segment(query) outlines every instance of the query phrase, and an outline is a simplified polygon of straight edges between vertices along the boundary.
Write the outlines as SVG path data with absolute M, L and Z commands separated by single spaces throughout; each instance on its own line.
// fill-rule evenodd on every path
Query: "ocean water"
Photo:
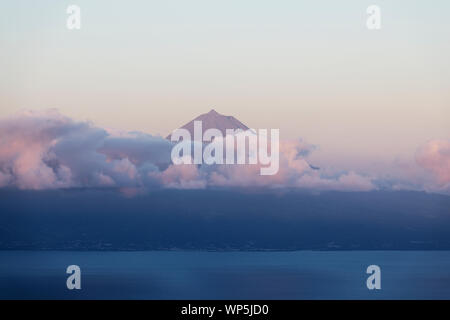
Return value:
M 157 251 L 135 252 L 26 251 L 0 251 L 0 299 L 450 299 L 450 251 L 332 251 L 252 252 Z M 81 290 L 68 290 L 66 286 L 66 267 L 73 264 L 81 267 Z M 366 286 L 366 267 L 373 264 L 381 267 L 381 290 L 368 290 Z

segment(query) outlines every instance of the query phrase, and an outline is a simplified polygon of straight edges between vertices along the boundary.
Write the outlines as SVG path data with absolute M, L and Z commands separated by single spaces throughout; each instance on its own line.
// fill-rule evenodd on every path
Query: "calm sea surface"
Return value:
M 0 251 L 0 299 L 278 299 L 450 299 L 450 251 L 345 251 L 323 252 L 304 251 L 290 252 L 180 252 L 157 251 L 133 252 Z M 66 285 L 66 267 L 73 264 L 81 266 L 81 290 L 67 290 Z M 381 267 L 381 290 L 368 290 L 366 286 L 366 267 L 373 264 Z

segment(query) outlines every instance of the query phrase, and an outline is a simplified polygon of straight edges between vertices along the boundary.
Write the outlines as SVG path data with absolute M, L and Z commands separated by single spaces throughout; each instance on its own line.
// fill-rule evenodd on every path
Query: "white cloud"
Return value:
M 319 171 L 311 167 L 307 160 L 310 153 L 314 151 L 315 147 L 301 140 L 280 141 L 280 167 L 277 174 L 270 176 L 261 176 L 259 165 L 171 165 L 170 154 L 173 144 L 164 138 L 139 132 L 119 132 L 102 129 L 88 122 L 75 121 L 53 110 L 42 112 L 24 112 L 0 121 L 0 187 L 14 187 L 22 189 L 38 189 L 84 187 L 112 187 L 124 190 L 126 194 L 132 195 L 143 189 L 156 187 L 175 188 L 240 187 L 288 188 L 303 188 L 319 190 L 366 191 L 388 186 L 392 189 L 410 189 L 444 192 L 450 192 L 450 142 L 446 140 L 434 140 L 421 147 L 416 153 L 416 161 L 421 167 L 415 165 L 401 170 L 393 164 L 393 171 L 405 173 L 396 175 L 385 175 L 363 174 L 351 171 L 347 172 L 337 172 L 325 167 Z

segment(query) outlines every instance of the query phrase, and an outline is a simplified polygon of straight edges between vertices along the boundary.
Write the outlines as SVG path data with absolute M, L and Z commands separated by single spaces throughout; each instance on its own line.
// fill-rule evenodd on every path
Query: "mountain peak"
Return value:
M 182 126 L 181 128 L 186 129 L 190 132 L 192 138 L 193 137 L 194 131 L 194 121 L 202 121 L 202 130 L 205 131 L 209 129 L 214 128 L 220 130 L 225 137 L 226 133 L 226 129 L 234 129 L 232 130 L 240 129 L 245 131 L 249 129 L 247 126 L 232 116 L 226 116 L 219 113 L 214 109 L 212 109 L 207 113 L 202 114 L 191 121 Z M 171 134 L 167 135 L 167 139 L 171 139 Z

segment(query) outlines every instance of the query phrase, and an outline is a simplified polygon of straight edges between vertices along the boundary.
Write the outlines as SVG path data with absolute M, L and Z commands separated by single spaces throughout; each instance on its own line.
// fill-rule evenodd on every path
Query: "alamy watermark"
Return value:
M 241 129 L 225 129 L 225 137 L 221 130 L 214 128 L 209 128 L 203 134 L 202 125 L 202 121 L 194 121 L 194 135 L 193 140 L 189 130 L 182 128 L 174 130 L 171 136 L 171 141 L 176 143 L 172 149 L 171 155 L 172 163 L 176 165 L 185 164 L 205 164 L 209 165 L 218 164 L 237 165 L 247 164 L 260 165 L 260 175 L 273 175 L 277 173 L 279 169 L 279 129 L 270 129 L 270 143 L 268 143 L 268 129 L 262 129 L 257 130 L 251 129 L 244 131 Z
M 381 268 L 377 265 L 371 265 L 367 267 L 366 272 L 366 273 L 371 275 L 367 278 L 366 285 L 369 290 L 375 290 L 373 289 L 380 290 L 381 288 Z
M 66 283 L 66 285 L 69 290 L 71 290 L 75 289 L 80 290 L 81 288 L 81 270 L 79 266 L 77 265 L 69 265 L 66 270 L 66 273 L 71 275 L 67 278 Z
M 79 6 L 75 5 L 71 5 L 67 7 L 66 12 L 68 15 L 66 25 L 67 29 L 72 30 L 76 29 L 77 30 L 81 29 L 81 10 Z
M 366 9 L 366 13 L 369 15 L 366 22 L 366 25 L 369 30 L 377 30 L 381 29 L 381 10 L 379 6 L 377 5 L 371 5 Z

